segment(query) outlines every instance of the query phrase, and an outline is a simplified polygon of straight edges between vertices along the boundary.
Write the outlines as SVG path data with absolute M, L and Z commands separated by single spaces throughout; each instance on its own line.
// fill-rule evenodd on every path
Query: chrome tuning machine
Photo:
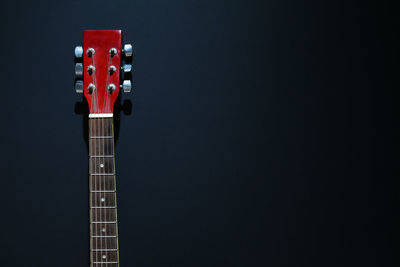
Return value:
M 74 50 L 75 60 L 75 71 L 74 69 L 75 77 L 75 86 L 74 84 L 75 92 L 78 93 L 83 93 L 83 68 L 82 57 L 83 59 L 83 50 L 82 46 L 76 46 Z
M 125 44 L 122 51 L 125 57 L 132 57 L 133 52 L 132 45 L 130 44 Z
M 123 89 L 124 93 L 130 93 L 132 88 L 132 85 L 130 80 L 124 80 L 121 86 L 119 86 Z

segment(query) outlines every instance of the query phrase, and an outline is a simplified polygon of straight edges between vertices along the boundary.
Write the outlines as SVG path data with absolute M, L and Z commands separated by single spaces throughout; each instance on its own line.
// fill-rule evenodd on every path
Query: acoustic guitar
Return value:
M 114 104 L 119 94 L 120 89 L 126 92 L 131 92 L 131 72 L 132 68 L 130 64 L 122 64 L 122 62 L 131 62 L 132 54 L 132 46 L 126 43 L 122 48 L 122 35 L 120 30 L 84 30 L 83 35 L 83 46 L 75 47 L 75 91 L 83 94 L 88 104 L 89 114 L 88 138 L 89 148 L 89 197 L 90 267 L 114 267 L 119 266 L 119 257 L 118 234 L 115 167 L 113 116 Z

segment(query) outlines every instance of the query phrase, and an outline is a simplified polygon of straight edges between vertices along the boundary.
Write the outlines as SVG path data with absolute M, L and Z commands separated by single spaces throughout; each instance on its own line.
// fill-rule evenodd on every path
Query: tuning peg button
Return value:
M 83 49 L 82 46 L 76 46 L 75 49 L 75 57 L 78 58 L 82 58 L 83 53 Z
M 76 93 L 83 93 L 83 90 L 84 86 L 83 81 L 79 80 L 78 79 L 75 83 L 75 89 Z
M 116 88 L 114 84 L 109 84 L 108 87 L 109 93 L 111 94 L 115 91 L 115 87 Z
M 132 70 L 132 65 L 130 64 L 124 64 L 122 68 L 122 69 L 124 73 L 125 74 L 130 73 Z
M 123 54 L 124 52 L 125 57 L 131 57 L 133 52 L 132 45 L 130 44 L 125 44 L 123 50 Z
M 83 74 L 83 64 L 81 63 L 76 63 L 75 66 L 75 74 L 77 78 L 81 78 Z
M 124 93 L 128 93 L 131 92 L 132 84 L 131 86 L 131 81 L 129 80 L 124 80 L 122 85 L 121 86 L 124 92 Z

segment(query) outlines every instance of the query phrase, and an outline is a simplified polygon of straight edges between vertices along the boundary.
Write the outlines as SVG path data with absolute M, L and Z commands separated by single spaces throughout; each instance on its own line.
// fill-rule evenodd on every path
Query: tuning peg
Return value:
M 83 64 L 81 63 L 76 63 L 75 66 L 75 74 L 77 78 L 81 78 L 83 74 Z
M 83 81 L 79 80 L 78 79 L 75 83 L 75 89 L 76 93 L 83 93 L 83 88 L 84 86 Z
M 109 84 L 108 87 L 109 93 L 111 94 L 115 91 L 115 87 L 116 88 L 114 84 Z
M 124 74 L 127 74 L 131 72 L 132 70 L 132 65 L 130 64 L 125 64 L 120 68 L 123 70 Z
M 128 93 L 131 92 L 132 84 L 131 86 L 131 81 L 129 80 L 124 80 L 122 85 L 121 86 L 122 90 L 123 88 L 124 93 Z
M 125 44 L 123 50 L 123 54 L 124 52 L 125 57 L 131 57 L 132 55 L 132 45 L 130 44 Z
M 78 58 L 82 58 L 83 53 L 83 49 L 82 46 L 76 46 L 75 49 L 75 57 Z

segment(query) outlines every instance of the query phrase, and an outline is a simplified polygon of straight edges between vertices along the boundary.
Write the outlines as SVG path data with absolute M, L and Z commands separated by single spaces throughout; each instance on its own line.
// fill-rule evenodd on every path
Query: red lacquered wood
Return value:
M 84 94 L 88 103 L 90 113 L 113 113 L 113 107 L 119 93 L 120 74 L 121 54 L 121 45 L 122 39 L 120 30 L 85 30 L 83 33 L 83 46 L 84 90 Z M 89 93 L 88 87 L 91 82 L 97 87 L 92 93 Z M 91 76 L 87 70 L 89 65 L 95 66 L 95 71 Z M 108 86 L 113 83 L 115 86 L 115 91 L 109 94 Z M 109 67 L 112 65 L 116 67 L 116 72 L 112 74 L 109 73 Z M 93 48 L 95 52 L 90 58 L 87 52 L 88 48 Z M 112 58 L 109 52 L 111 48 L 115 48 L 117 52 Z

